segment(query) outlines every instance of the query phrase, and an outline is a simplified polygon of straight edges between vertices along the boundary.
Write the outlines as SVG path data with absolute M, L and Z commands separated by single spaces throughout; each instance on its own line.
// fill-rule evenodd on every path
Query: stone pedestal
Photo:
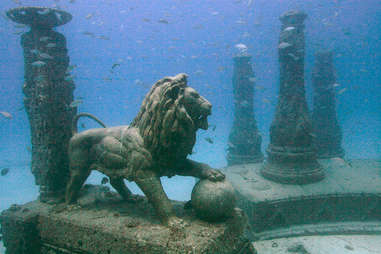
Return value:
M 128 203 L 120 200 L 114 193 L 110 193 L 106 189 L 97 187 L 86 187 L 87 193 L 78 200 L 82 207 L 75 207 L 56 213 L 54 206 L 37 201 L 31 202 L 21 206 L 15 205 L 1 214 L 0 218 L 3 234 L 4 243 L 7 249 L 7 254 L 103 254 L 112 253 L 125 254 L 129 253 L 144 254 L 171 253 L 175 254 L 184 253 L 214 253 L 229 254 L 240 253 L 255 254 L 256 252 L 251 243 L 245 235 L 247 227 L 247 218 L 239 208 L 234 216 L 224 222 L 218 223 L 210 223 L 198 220 L 191 209 L 184 210 L 182 202 L 172 202 L 177 216 L 184 220 L 184 227 L 179 231 L 163 226 L 155 217 L 155 213 L 150 204 L 146 201 L 135 203 Z
M 313 112 L 312 116 L 313 126 L 313 132 L 315 135 L 314 143 L 316 147 L 317 155 L 320 158 L 344 157 L 344 151 L 341 145 L 342 135 L 340 127 L 338 123 L 336 112 L 335 89 L 336 78 L 333 63 L 333 56 L 332 52 L 325 51 L 327 52 L 318 52 L 315 56 L 315 64 L 312 77 L 312 82 L 314 91 Z
M 227 160 L 229 165 L 248 163 L 263 162 L 263 155 L 261 151 L 261 136 L 259 135 L 254 115 L 254 106 L 253 100 L 255 80 L 250 60 L 252 56 L 246 55 L 234 57 L 233 83 L 234 101 L 234 122 L 229 137 Z
M 278 47 L 280 70 L 280 87 L 278 103 L 276 110 L 275 116 L 270 129 L 270 144 L 267 149 L 268 157 L 266 162 L 261 171 L 264 177 L 277 182 L 293 184 L 305 184 L 321 180 L 324 176 L 322 169 L 316 159 L 316 154 L 312 142 L 313 132 L 305 97 L 304 78 L 304 51 L 305 47 L 304 32 L 304 21 L 306 14 L 296 11 L 291 11 L 282 15 L 280 19 L 282 23 L 279 43 Z
M 20 7 L 8 11 L 7 16 L 15 22 L 25 24 L 31 27 L 30 31 L 22 35 L 21 42 L 24 53 L 25 82 L 23 88 L 25 108 L 30 122 L 32 150 L 32 169 L 36 182 L 40 187 L 40 200 L 46 200 L 59 194 L 65 189 L 69 176 L 67 152 L 69 140 L 71 136 L 71 128 L 72 120 L 76 112 L 76 108 L 71 107 L 75 85 L 66 72 L 69 64 L 69 58 L 67 54 L 66 41 L 63 35 L 53 30 L 53 27 L 67 23 L 71 20 L 71 15 L 60 10 L 36 7 Z
M 237 198 L 237 206 L 244 210 L 248 216 L 255 240 L 262 239 L 270 239 L 295 236 L 340 234 L 381 234 L 381 176 L 380 172 L 381 161 L 371 160 L 357 160 L 345 161 L 341 158 L 319 159 L 319 161 L 326 173 L 326 177 L 321 181 L 305 185 L 294 185 L 278 183 L 264 178 L 260 173 L 261 163 L 236 165 L 226 168 L 226 176 L 236 190 Z

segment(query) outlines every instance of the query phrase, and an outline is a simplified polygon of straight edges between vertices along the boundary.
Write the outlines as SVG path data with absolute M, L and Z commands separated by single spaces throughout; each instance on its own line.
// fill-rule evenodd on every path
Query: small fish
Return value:
M 26 28 L 27 26 L 23 24 L 15 24 L 14 27 L 17 28 Z
M 291 26 L 289 27 L 287 27 L 283 30 L 286 31 L 291 31 L 295 29 L 295 27 Z
M 151 20 L 147 18 L 143 18 L 143 21 L 149 23 L 151 22 Z
M 249 81 L 252 82 L 256 82 L 256 78 L 254 77 L 249 77 Z
M 69 65 L 66 71 L 66 72 L 70 72 L 76 68 L 78 66 L 76 65 L 70 65 L 70 67 Z
M 36 67 L 41 67 L 45 65 L 46 65 L 46 63 L 42 61 L 38 60 L 40 61 L 36 61 L 30 64 L 33 66 Z
M 109 181 L 110 180 L 106 177 L 103 177 L 101 181 L 101 184 L 104 185 L 108 183 Z
M 247 5 L 247 7 L 251 7 L 252 3 L 253 5 L 253 0 L 248 0 Z
M 40 53 L 39 50 L 35 49 L 31 49 L 30 51 L 32 54 L 36 54 L 36 55 Z
M 81 122 L 80 127 L 84 129 L 86 128 L 86 125 L 83 123 L 82 124 Z
M 1 176 L 4 176 L 8 174 L 10 170 L 9 168 L 5 168 L 1 169 L 1 174 L 0 172 Z
M 340 84 L 336 83 L 335 82 L 332 86 L 335 88 L 340 86 Z
M 84 18 L 89 19 L 93 17 L 93 14 L 91 13 L 89 14 Z
M 93 37 L 94 37 L 94 33 L 86 31 L 82 32 L 82 34 L 87 35 Z
M 70 75 L 66 75 L 68 76 L 65 76 L 64 80 L 70 82 L 72 82 L 74 80 L 74 76 Z
M 200 75 L 204 73 L 202 70 L 197 70 L 193 73 L 196 75 Z
M 79 105 L 83 103 L 83 100 L 77 99 L 79 100 L 75 100 L 70 103 L 69 107 L 74 108 L 78 107 Z
M 96 38 L 100 39 L 105 40 L 110 40 L 110 37 L 104 36 L 105 35 L 101 35 Z
M 344 35 L 349 36 L 353 35 L 352 34 L 349 28 L 345 28 L 342 30 Z
M 55 43 L 48 43 L 45 47 L 49 48 L 53 48 L 57 46 L 56 45 Z
M 206 141 L 211 144 L 214 144 L 214 142 L 212 138 L 208 137 L 206 137 L 205 140 Z
M 169 24 L 168 20 L 164 19 L 163 20 L 162 18 L 158 20 L 158 23 L 167 24 Z
M 298 57 L 291 53 L 289 53 L 288 56 L 289 56 L 295 61 L 299 60 L 299 57 Z
M 241 24 L 242 25 L 248 23 L 244 20 L 240 19 L 235 22 L 237 24 Z
M 218 72 L 223 72 L 225 69 L 225 67 L 223 66 L 219 66 L 217 69 Z
M 255 89 L 259 91 L 265 90 L 265 87 L 261 85 L 257 85 L 256 84 Z
M 344 88 L 340 90 L 336 93 L 339 95 L 340 95 L 347 91 L 347 88 Z
M 144 84 L 144 82 L 139 79 L 137 79 L 133 82 L 135 82 L 135 85 L 143 86 Z
M 39 56 L 40 58 L 45 59 L 52 59 L 54 58 L 50 55 L 46 53 L 40 53 Z
M 115 63 L 112 65 L 112 69 L 116 68 L 117 67 L 121 65 L 119 63 Z
M 265 98 L 263 98 L 262 101 L 267 104 L 270 104 L 270 100 Z
M 248 101 L 245 100 L 241 102 L 240 103 L 241 106 L 246 108 L 250 106 L 249 105 Z
M 219 12 L 215 11 L 214 11 L 210 13 L 211 15 L 215 16 L 219 14 Z
M 202 29 L 205 27 L 201 24 L 199 24 L 194 26 L 191 28 L 198 30 Z
M 235 146 L 233 143 L 229 142 L 227 143 L 229 144 L 227 144 L 229 148 L 234 148 Z
M 280 49 L 284 49 L 289 47 L 293 45 L 292 44 L 284 42 L 283 42 L 279 44 L 278 48 Z
M 257 26 L 261 26 L 263 24 L 259 21 L 254 21 L 254 25 Z
M 4 111 L 0 111 L 0 114 L 4 117 L 8 119 L 12 119 L 14 117 L 8 112 Z
M 55 13 L 56 18 L 60 21 L 62 21 L 62 15 L 60 13 L 56 12 Z
M 45 78 L 45 75 L 37 75 L 36 78 L 35 76 L 33 80 L 37 82 L 41 82 L 41 81 L 45 80 L 46 76 Z
M 47 36 L 44 36 L 40 38 L 40 39 L 41 42 L 45 42 L 50 39 L 51 39 L 51 38 Z
M 248 32 L 244 32 L 242 35 L 243 38 L 247 38 L 251 36 L 252 35 Z
M 45 8 L 45 9 L 37 11 L 38 14 L 43 15 L 48 15 L 46 14 L 50 13 L 51 10 L 47 8 Z

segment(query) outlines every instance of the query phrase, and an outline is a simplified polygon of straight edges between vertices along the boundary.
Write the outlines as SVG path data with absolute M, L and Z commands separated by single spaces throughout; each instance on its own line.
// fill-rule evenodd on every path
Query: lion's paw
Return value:
M 219 170 L 209 169 L 211 170 L 209 170 L 205 173 L 206 175 L 205 179 L 206 178 L 211 181 L 221 181 L 225 179 L 225 175 Z

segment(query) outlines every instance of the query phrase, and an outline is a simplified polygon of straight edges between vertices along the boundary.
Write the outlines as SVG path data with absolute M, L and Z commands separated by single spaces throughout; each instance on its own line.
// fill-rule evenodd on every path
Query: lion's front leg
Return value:
M 177 224 L 178 219 L 174 214 L 173 210 L 172 205 L 170 201 L 165 193 L 161 183 L 160 178 L 153 173 L 146 177 L 140 177 L 135 180 L 136 183 L 146 196 L 151 204 L 152 204 L 158 216 L 162 223 L 169 226 L 174 226 L 171 224 Z
M 186 159 L 185 163 L 176 173 L 180 175 L 189 176 L 193 176 L 202 179 L 208 179 L 212 181 L 221 181 L 225 179 L 225 175 L 219 170 L 218 170 L 212 168 L 208 165 L 204 163 L 200 163 L 189 159 Z

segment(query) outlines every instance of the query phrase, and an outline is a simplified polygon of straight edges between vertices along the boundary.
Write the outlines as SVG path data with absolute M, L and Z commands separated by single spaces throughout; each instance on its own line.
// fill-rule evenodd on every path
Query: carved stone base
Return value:
M 226 167 L 226 176 L 236 190 L 237 196 L 237 206 L 244 210 L 248 216 L 250 225 L 254 233 L 254 240 L 261 239 L 270 239 L 282 237 L 313 235 L 342 234 L 381 234 L 381 176 L 380 172 L 381 166 L 381 161 L 369 160 L 357 160 L 345 161 L 340 158 L 318 160 L 327 176 L 321 181 L 305 185 L 294 185 L 277 183 L 264 178 L 260 172 L 263 164 L 248 164 Z
M 194 215 L 192 209 L 183 210 L 183 202 L 173 202 L 177 216 L 184 220 L 185 226 L 179 231 L 161 225 L 155 217 L 154 209 L 145 201 L 134 204 L 121 201 L 116 193 L 108 192 L 105 188 L 93 187 L 87 190 L 88 194 L 79 200 L 80 206 L 58 212 L 54 212 L 54 206 L 37 201 L 30 202 L 24 205 L 14 205 L 2 213 L 0 217 L 4 243 L 7 249 L 7 254 L 75 254 L 99 254 L 116 253 L 120 254 L 135 253 L 241 253 L 256 253 L 251 243 L 243 234 L 247 227 L 247 218 L 240 209 L 236 209 L 235 216 L 222 223 L 208 223 L 197 219 Z
M 312 149 L 294 150 L 288 149 L 286 152 L 284 149 L 280 148 L 270 145 L 267 151 L 269 156 L 262 169 L 261 170 L 262 175 L 267 178 L 276 182 L 288 184 L 306 184 L 316 182 L 322 180 L 324 177 L 324 173 L 323 169 L 316 159 L 316 154 Z
M 257 154 L 256 156 L 252 155 L 242 155 L 229 153 L 227 156 L 227 160 L 229 165 L 245 164 L 252 163 L 258 163 L 263 162 L 264 158 L 263 154 L 261 153 Z

